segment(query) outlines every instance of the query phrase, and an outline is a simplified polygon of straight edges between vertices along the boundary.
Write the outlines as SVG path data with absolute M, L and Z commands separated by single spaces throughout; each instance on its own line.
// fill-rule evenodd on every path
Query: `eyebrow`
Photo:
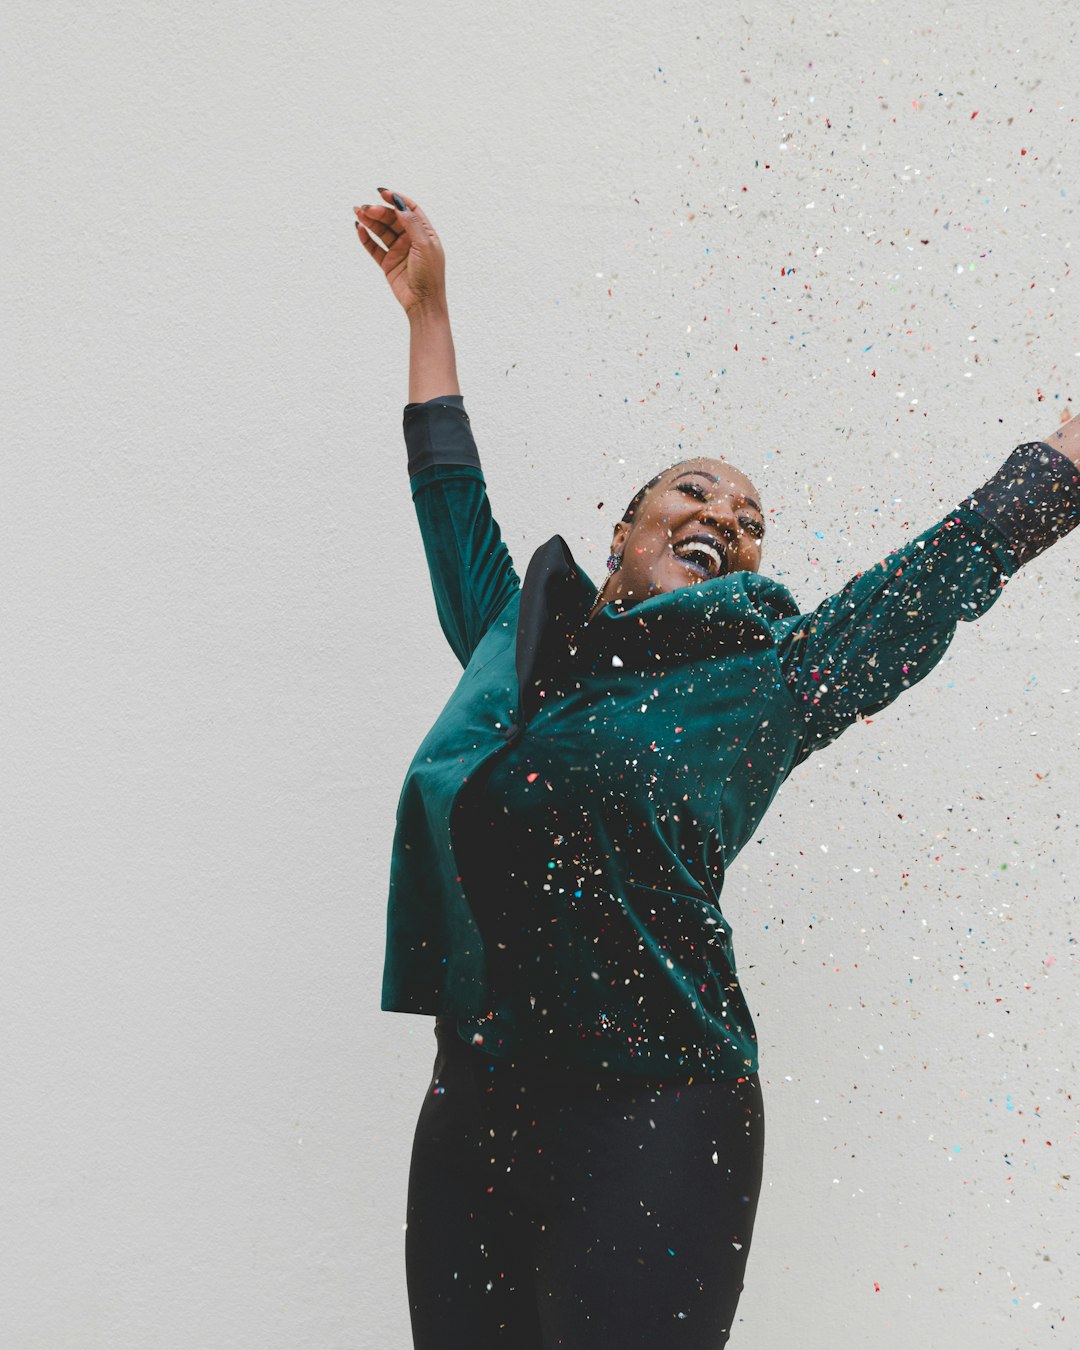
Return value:
M 696 476 L 702 476 L 715 483 L 721 481 L 715 476 L 710 474 L 705 471 L 689 471 L 679 475 L 672 481 L 678 481 L 685 477 Z M 749 496 L 743 495 L 740 499 L 760 514 L 764 514 L 759 503 Z

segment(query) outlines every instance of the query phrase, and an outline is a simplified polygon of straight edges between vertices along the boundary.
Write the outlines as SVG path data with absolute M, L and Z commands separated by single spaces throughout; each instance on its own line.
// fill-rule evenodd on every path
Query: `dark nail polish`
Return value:
M 389 190 L 384 187 L 379 187 L 378 186 L 377 191 L 382 192 Z
M 403 211 L 407 209 L 403 200 L 397 193 L 391 193 L 392 200 L 397 208 Z

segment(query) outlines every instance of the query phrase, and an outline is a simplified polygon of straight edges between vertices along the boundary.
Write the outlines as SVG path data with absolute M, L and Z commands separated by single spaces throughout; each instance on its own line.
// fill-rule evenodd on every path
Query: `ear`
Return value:
M 625 521 L 619 521 L 615 527 L 613 535 L 611 551 L 617 553 L 621 554 L 626 539 L 630 531 L 631 525 Z

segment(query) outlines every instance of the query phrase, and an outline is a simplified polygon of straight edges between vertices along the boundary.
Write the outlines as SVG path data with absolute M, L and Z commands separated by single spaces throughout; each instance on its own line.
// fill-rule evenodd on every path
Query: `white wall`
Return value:
M 808 606 L 953 506 L 1024 440 L 1048 435 L 1080 395 L 1073 253 L 1078 182 L 1077 11 L 1069 4 L 761 5 L 400 5 L 21 0 L 8 6 L 2 80 L 6 157 L 0 829 L 0 1343 L 15 1350 L 350 1350 L 408 1346 L 402 1230 L 409 1144 L 435 1051 L 430 1020 L 378 1011 L 390 835 L 403 770 L 458 674 L 435 620 L 406 478 L 407 325 L 353 231 L 351 210 L 385 184 L 416 196 L 444 237 L 461 381 L 498 517 L 519 566 L 555 531 L 599 582 L 612 526 L 635 488 L 681 452 L 727 453 L 764 490 L 775 521 L 765 563 Z M 1078 989 L 1080 536 L 1027 566 L 917 690 L 798 770 L 731 875 L 725 897 L 761 1038 L 768 1121 L 767 1175 L 735 1348 L 1065 1347 L 1080 1321 Z

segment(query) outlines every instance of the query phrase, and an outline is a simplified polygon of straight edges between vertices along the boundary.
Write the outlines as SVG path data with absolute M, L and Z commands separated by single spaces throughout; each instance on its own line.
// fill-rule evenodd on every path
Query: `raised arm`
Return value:
M 410 321 L 409 399 L 403 417 L 411 489 L 440 625 L 463 668 L 493 621 L 521 586 L 490 506 L 477 450 L 459 387 L 445 286 L 445 265 L 441 242 L 424 213 L 411 198 L 379 188 L 395 205 L 356 207 L 358 233 L 367 251 L 378 262 Z M 379 247 L 365 231 L 377 236 L 385 247 Z
M 1012 575 L 1080 523 L 1080 418 L 1075 418 L 1045 441 L 1020 444 L 985 483 L 928 530 L 855 577 L 813 610 L 773 625 L 782 674 L 804 721 L 803 741 L 795 765 L 833 740 L 857 719 L 876 713 L 930 673 L 943 656 L 960 623 L 975 620 L 991 607 Z
M 1080 415 L 1076 415 L 1062 425 L 1047 437 L 1046 443 L 1072 460 L 1073 464 L 1080 468 Z

